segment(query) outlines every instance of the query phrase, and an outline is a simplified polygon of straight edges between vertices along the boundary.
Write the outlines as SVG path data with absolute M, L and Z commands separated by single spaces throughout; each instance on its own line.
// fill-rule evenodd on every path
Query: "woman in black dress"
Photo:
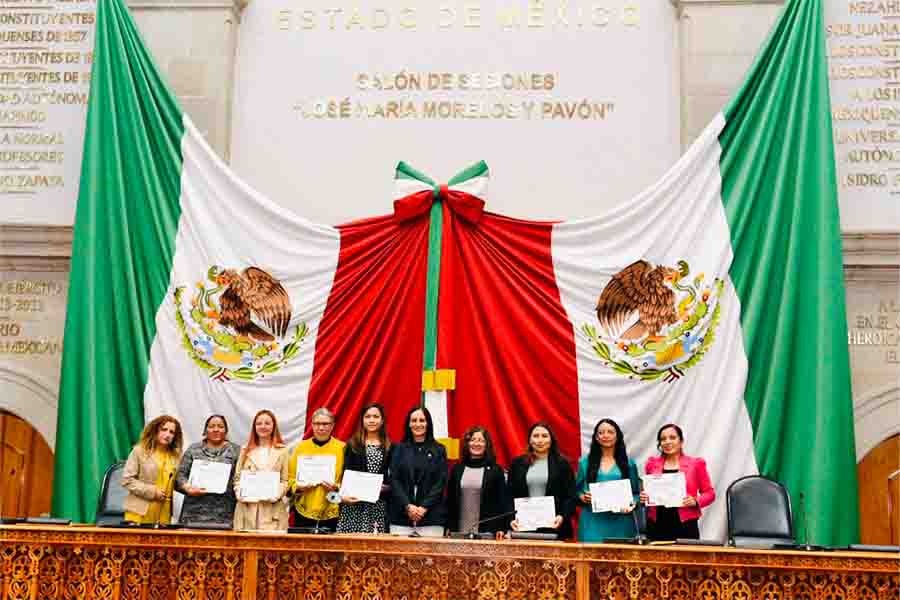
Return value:
M 385 476 L 380 496 L 376 503 L 362 501 L 352 497 L 342 497 L 337 533 L 382 533 L 387 531 L 387 501 L 390 495 L 388 468 L 390 460 L 391 444 L 386 431 L 386 423 L 384 407 L 378 403 L 370 403 L 363 407 L 355 432 L 346 445 L 344 451 L 344 471 L 356 471 L 381 474 Z

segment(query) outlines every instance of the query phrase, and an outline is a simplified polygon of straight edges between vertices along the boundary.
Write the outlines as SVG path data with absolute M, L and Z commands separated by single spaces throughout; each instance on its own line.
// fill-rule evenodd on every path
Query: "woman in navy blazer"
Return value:
M 572 468 L 566 459 L 560 455 L 555 436 L 547 423 L 539 422 L 532 425 L 528 434 L 528 444 L 526 453 L 514 459 L 510 465 L 509 480 L 510 496 L 514 498 L 537 496 L 553 496 L 556 510 L 556 516 L 552 528 L 539 528 L 537 532 L 554 533 L 560 539 L 570 539 L 573 533 L 571 518 L 575 511 L 575 480 Z M 518 521 L 513 519 L 511 526 L 513 530 L 518 530 Z M 546 472 L 546 480 L 544 484 L 540 484 L 544 476 Z

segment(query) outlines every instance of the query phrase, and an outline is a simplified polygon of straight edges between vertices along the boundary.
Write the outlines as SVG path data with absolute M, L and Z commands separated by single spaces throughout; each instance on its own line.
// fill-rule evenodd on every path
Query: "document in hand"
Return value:
M 334 483 L 336 479 L 336 457 L 332 455 L 300 455 L 298 459 L 296 478 L 297 483 L 314 484 L 325 483 Z
M 672 473 L 656 475 L 645 475 L 643 478 L 644 490 L 649 497 L 648 506 L 681 507 L 684 499 L 687 495 L 685 478 L 683 473 L 678 473 Z
M 350 470 L 346 470 L 343 475 L 340 493 L 341 497 L 352 497 L 364 501 L 373 503 L 377 501 L 380 495 L 384 475 Z
M 622 511 L 634 503 L 630 479 L 620 479 L 615 480 L 589 484 L 589 490 L 591 494 L 591 506 L 592 512 L 599 512 Z
M 230 481 L 231 467 L 231 463 L 223 463 L 205 460 L 193 460 L 188 483 L 191 487 L 203 489 L 208 493 L 215 494 L 224 494 Z
M 543 497 L 517 498 L 514 500 L 516 515 L 520 531 L 531 531 L 543 527 L 552 527 L 556 516 L 554 497 L 550 496 Z
M 256 472 L 250 471 L 246 471 L 240 474 L 239 490 L 239 494 L 242 500 L 248 502 L 270 500 L 280 496 L 280 473 L 272 471 L 262 471 Z

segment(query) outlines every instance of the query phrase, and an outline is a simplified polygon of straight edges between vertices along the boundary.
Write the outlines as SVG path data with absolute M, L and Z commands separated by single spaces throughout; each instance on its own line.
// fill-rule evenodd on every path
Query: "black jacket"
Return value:
M 576 502 L 575 478 L 570 464 L 561 457 L 549 456 L 548 461 L 548 478 L 546 495 L 554 497 L 556 510 L 556 514 L 563 516 L 563 522 L 558 531 L 558 538 L 563 539 L 570 539 L 573 534 L 571 519 L 575 512 Z M 511 498 L 529 497 L 526 477 L 529 468 L 528 455 L 522 455 L 514 459 L 510 465 L 509 478 L 509 487 Z
M 444 501 L 444 495 L 448 474 L 446 451 L 444 447 L 437 442 L 423 444 L 418 449 L 414 443 L 402 442 L 393 446 L 391 453 L 390 473 L 391 485 L 391 500 L 389 508 L 390 523 L 403 526 L 412 526 L 406 512 L 406 506 L 410 504 L 427 508 L 426 516 L 417 525 L 424 526 L 444 526 L 446 519 L 446 505 Z M 415 463 L 418 458 L 423 466 L 416 482 Z M 422 452 L 420 458 L 415 455 Z
M 345 446 L 344 453 L 344 462 L 343 467 L 344 471 L 350 470 L 362 472 L 367 472 L 367 460 L 364 447 L 362 452 L 358 452 L 353 449 L 352 445 L 348 442 Z M 391 456 L 394 446 L 391 446 L 382 464 L 380 473 L 384 475 L 382 490 L 380 497 L 381 500 L 390 501 L 390 475 L 389 471 L 390 467 Z
M 508 512 L 512 510 L 512 503 L 507 489 L 506 478 L 502 468 L 495 463 L 486 463 L 484 467 L 481 491 L 479 521 Z M 458 531 L 461 505 L 461 481 L 465 468 L 465 464 L 459 463 L 454 466 L 451 472 L 447 489 L 447 528 L 452 531 Z M 510 518 L 506 517 L 493 520 L 479 525 L 478 530 L 482 532 L 507 531 Z

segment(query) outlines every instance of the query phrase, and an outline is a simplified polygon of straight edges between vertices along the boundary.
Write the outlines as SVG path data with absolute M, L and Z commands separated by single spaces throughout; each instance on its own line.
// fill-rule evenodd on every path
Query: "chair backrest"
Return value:
M 126 462 L 120 461 L 109 466 L 105 473 L 98 501 L 95 523 L 99 525 L 118 525 L 124 518 L 124 502 L 128 492 L 122 485 L 122 476 Z
M 781 483 L 759 475 L 742 477 L 734 482 L 726 490 L 726 503 L 729 541 L 735 545 L 760 545 L 780 543 L 793 543 L 794 533 L 790 497 L 786 489 Z

